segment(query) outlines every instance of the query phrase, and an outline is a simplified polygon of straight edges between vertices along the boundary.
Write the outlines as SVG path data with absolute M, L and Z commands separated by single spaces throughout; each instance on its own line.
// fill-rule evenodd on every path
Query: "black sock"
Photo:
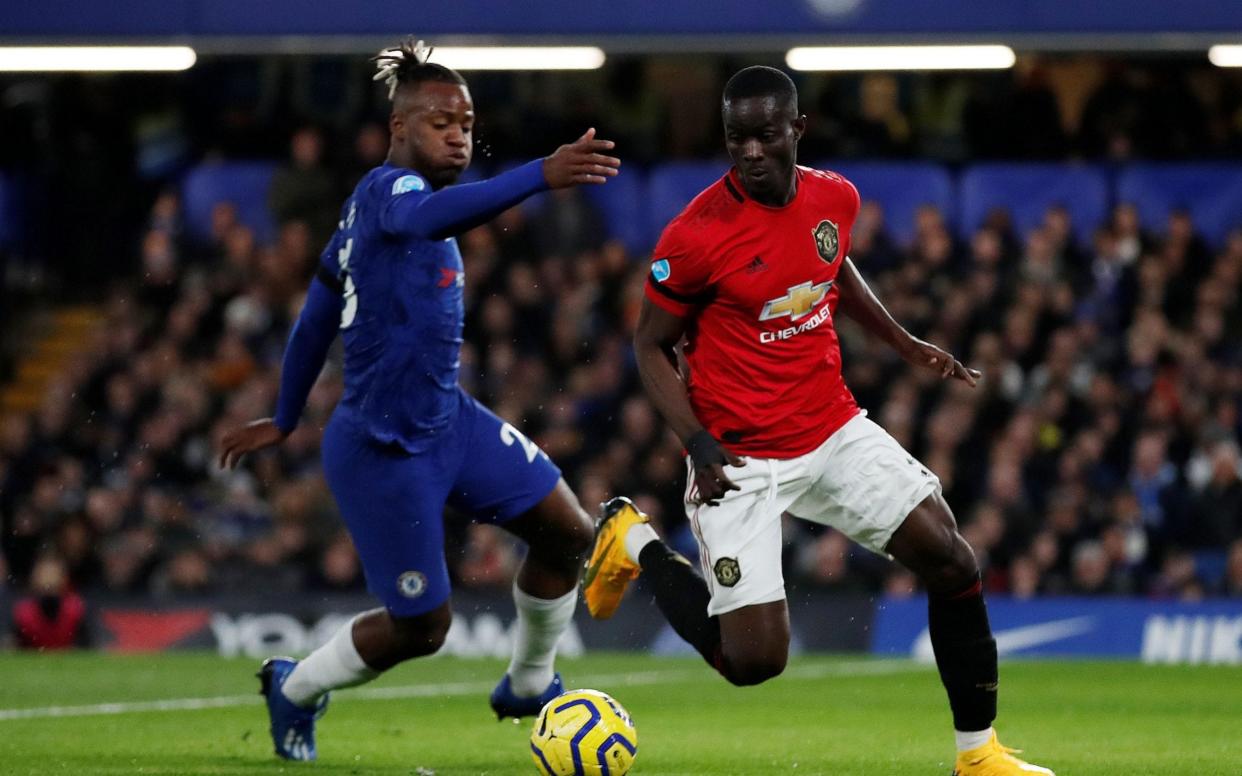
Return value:
M 707 611 L 710 595 L 706 584 L 689 561 L 660 541 L 651 541 L 641 550 L 639 560 L 643 576 L 649 580 L 658 606 L 676 633 L 695 648 L 713 668 L 720 671 L 723 664 L 719 617 L 709 617 Z
M 940 675 L 948 695 L 953 715 L 955 729 L 959 731 L 977 731 L 989 728 L 996 716 L 997 700 L 998 665 L 996 642 L 992 635 L 979 581 L 977 577 L 968 588 L 954 595 L 929 595 L 929 633 Z

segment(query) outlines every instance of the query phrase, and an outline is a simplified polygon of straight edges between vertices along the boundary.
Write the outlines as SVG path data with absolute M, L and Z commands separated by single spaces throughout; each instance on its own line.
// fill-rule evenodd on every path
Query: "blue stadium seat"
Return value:
M 955 204 L 952 178 L 942 166 L 929 163 L 873 162 L 827 162 L 817 167 L 839 173 L 854 183 L 864 201 L 877 201 L 884 210 L 886 228 L 890 236 L 900 245 L 908 245 L 914 240 L 915 213 L 923 205 L 930 204 L 940 208 L 950 228 L 954 223 Z
M 1164 231 L 1170 209 L 1187 207 L 1201 234 L 1214 245 L 1221 245 L 1231 230 L 1242 227 L 1242 165 L 1201 163 L 1191 164 L 1160 164 L 1146 163 L 1131 165 L 1119 175 L 1117 186 L 1118 201 L 1133 203 L 1138 209 L 1143 227 L 1158 233 Z
M 1089 244 L 1092 233 L 1108 216 L 1110 201 L 1107 177 L 1101 169 L 1087 165 L 1018 163 L 989 163 L 970 166 L 961 176 L 958 202 L 960 209 L 959 230 L 963 238 L 969 238 L 993 208 L 1002 207 L 1010 212 L 1015 228 L 1020 238 L 1040 224 L 1049 206 L 1063 204 L 1070 210 L 1075 233 L 1080 243 Z
M 182 183 L 183 212 L 188 232 L 194 238 L 205 239 L 210 236 L 212 208 L 219 202 L 230 201 L 237 207 L 239 221 L 254 230 L 258 240 L 262 242 L 270 241 L 274 236 L 275 228 L 267 203 L 268 190 L 278 163 L 269 161 L 249 161 L 245 162 L 219 162 L 202 164 L 189 171 Z
M 1227 552 L 1223 550 L 1201 550 L 1194 553 L 1195 572 L 1199 579 L 1209 590 L 1218 586 L 1224 578 L 1227 566 Z
M 653 168 L 648 176 L 646 205 L 647 205 L 645 234 L 647 247 L 654 246 L 664 228 L 696 195 L 722 177 L 730 167 L 730 162 L 725 160 L 698 162 L 673 162 Z
M 634 166 L 623 166 L 618 175 L 603 185 L 584 186 L 583 191 L 590 202 L 599 210 L 609 237 L 620 240 L 633 257 L 645 256 L 653 247 L 655 238 L 649 236 L 646 217 L 646 189 L 643 173 Z
M 648 241 L 645 220 L 643 174 L 636 168 L 623 168 L 619 175 L 603 185 L 585 185 L 581 187 L 582 193 L 599 212 L 608 237 L 621 240 L 632 255 L 639 255 L 648 252 L 652 246 Z M 473 183 L 509 171 L 527 162 L 524 161 L 506 161 L 497 165 L 490 171 L 483 166 L 473 165 L 458 179 L 458 184 Z M 545 192 L 526 199 L 520 206 L 530 217 L 550 205 L 551 199 Z

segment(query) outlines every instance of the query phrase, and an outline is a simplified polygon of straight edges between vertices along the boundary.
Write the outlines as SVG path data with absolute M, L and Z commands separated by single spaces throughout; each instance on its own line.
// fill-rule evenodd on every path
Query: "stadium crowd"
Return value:
M 1188 215 L 1176 212 L 1165 224 L 1141 224 L 1135 208 L 1121 203 L 1086 245 L 1074 241 L 1073 212 L 1053 207 L 1040 227 L 1021 240 L 999 210 L 974 234 L 956 236 L 934 208 L 921 210 L 913 243 L 899 246 L 886 232 L 881 207 L 868 201 L 854 229 L 852 257 L 891 311 L 915 333 L 949 349 L 986 374 L 978 390 L 911 369 L 845 319 L 839 319 L 847 383 L 873 417 L 935 472 L 985 570 L 988 589 L 1017 596 L 1130 594 L 1184 599 L 1242 595 L 1242 303 L 1242 230 L 1214 251 L 1199 238 Z M 4 527 L 0 582 L 25 616 L 78 611 L 78 594 L 136 594 L 168 598 L 243 591 L 364 590 L 360 567 L 318 470 L 320 432 L 340 391 L 339 362 L 334 354 L 295 433 L 276 451 L 255 456 L 237 473 L 219 470 L 213 452 L 223 429 L 272 413 L 284 343 L 341 198 L 340 177 L 324 166 L 322 138 L 306 130 L 294 134 L 290 161 L 273 182 L 269 203 L 280 227 L 272 244 L 260 244 L 229 202 L 216 205 L 208 242 L 187 238 L 176 192 L 164 191 L 150 209 L 135 276 L 117 279 L 106 301 L 107 323 L 53 384 L 36 414 L 6 417 L 0 430 L 0 510 Z M 615 494 L 632 495 L 683 552 L 695 552 L 680 506 L 684 469 L 679 446 L 641 395 L 629 343 L 649 265 L 603 237 L 599 214 L 573 191 L 551 195 L 539 210 L 516 208 L 459 239 L 467 271 L 467 324 L 461 376 L 464 386 L 543 445 L 588 508 Z M 911 594 L 914 578 L 894 565 L 851 546 L 839 533 L 789 520 L 785 561 L 791 588 Z M 457 585 L 504 588 L 509 584 L 519 550 L 502 532 L 450 517 L 450 558 Z M 350 176 L 382 157 L 384 142 L 363 130 Z

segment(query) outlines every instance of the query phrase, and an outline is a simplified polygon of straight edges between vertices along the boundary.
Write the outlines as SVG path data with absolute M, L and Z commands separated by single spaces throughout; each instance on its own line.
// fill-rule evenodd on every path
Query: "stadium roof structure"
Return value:
M 0 3 L 0 45 L 179 43 L 209 54 L 335 53 L 368 52 L 390 43 L 395 30 L 415 33 L 443 45 L 595 45 L 609 53 L 779 51 L 796 46 L 990 43 L 1007 45 L 1017 50 L 1152 51 L 1206 51 L 1214 44 L 1239 43 L 1238 4 L 1219 0 L 1180 0 L 1176 3 L 1109 0 L 1081 3 L 993 0 L 987 3 L 930 3 L 923 0 L 766 0 L 761 3 L 728 0 L 712 4 L 709 14 L 697 0 L 542 0 L 533 3 L 508 0 L 460 0 L 450 3 L 382 3 L 371 0 L 323 0 L 310 4 L 297 0 L 113 0 L 55 0 L 49 3 Z

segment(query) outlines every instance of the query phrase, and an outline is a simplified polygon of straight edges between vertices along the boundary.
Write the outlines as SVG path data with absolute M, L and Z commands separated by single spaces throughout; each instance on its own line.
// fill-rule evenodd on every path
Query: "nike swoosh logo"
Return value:
M 597 555 L 597 560 L 587 568 L 586 572 L 583 579 L 582 587 L 586 587 L 590 585 L 597 575 L 608 553 L 616 539 L 615 533 Z
M 997 652 L 1001 656 L 1066 639 L 1089 632 L 1094 629 L 1096 617 L 1082 616 L 997 631 L 993 634 L 997 644 Z M 934 656 L 929 633 L 925 628 L 911 649 L 912 657 L 923 662 L 934 662 Z

